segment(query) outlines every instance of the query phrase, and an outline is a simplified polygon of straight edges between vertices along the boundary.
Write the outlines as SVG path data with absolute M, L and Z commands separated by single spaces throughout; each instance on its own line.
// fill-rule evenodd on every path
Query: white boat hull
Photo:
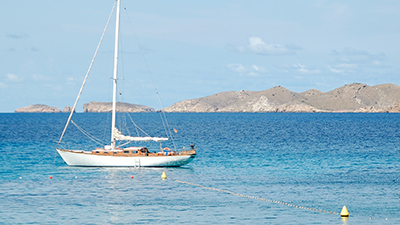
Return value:
M 77 166 L 100 167 L 176 167 L 184 165 L 190 162 L 194 159 L 195 155 L 184 155 L 162 156 L 121 156 L 99 155 L 92 154 L 88 152 L 80 151 L 58 149 L 57 147 L 57 151 L 66 163 L 70 166 Z

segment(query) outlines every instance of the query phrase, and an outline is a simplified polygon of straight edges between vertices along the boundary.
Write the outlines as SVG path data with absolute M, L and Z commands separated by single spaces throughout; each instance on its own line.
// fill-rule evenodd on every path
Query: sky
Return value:
M 316 89 L 326 92 L 350 83 L 363 83 L 371 86 L 386 83 L 400 84 L 400 1 L 338 1 L 308 0 L 302 1 L 250 0 L 188 1 L 184 0 L 156 1 L 122 0 L 118 90 L 118 101 L 144 105 L 160 109 L 180 101 L 212 95 L 220 92 L 245 90 L 260 91 L 280 85 L 296 92 Z M 65 1 L 43 0 L 16 0 L 1 2 L 0 25 L 1 29 L 0 38 L 0 112 L 12 112 L 16 109 L 34 104 L 44 104 L 62 109 L 66 106 L 72 106 L 78 93 L 114 4 L 115 0 L 73 0 Z M 115 19 L 113 15 L 77 107 L 78 112 L 83 110 L 82 104 L 92 101 L 111 102 Z

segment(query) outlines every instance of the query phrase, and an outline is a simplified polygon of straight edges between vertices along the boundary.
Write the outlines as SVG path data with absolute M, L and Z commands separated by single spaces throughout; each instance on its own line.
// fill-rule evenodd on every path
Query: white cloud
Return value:
M 263 41 L 260 37 L 251 37 L 247 40 L 249 40 L 249 44 L 245 46 L 229 46 L 234 48 L 237 52 L 244 53 L 252 53 L 262 55 L 281 55 L 294 54 L 296 50 L 298 50 L 302 49 L 302 48 L 293 44 L 286 45 L 276 44 L 268 44 Z
M 246 47 L 241 46 L 237 46 L 236 49 L 237 51 L 241 53 L 245 53 L 246 51 Z
M 335 73 L 339 73 L 343 74 L 344 72 L 344 70 L 342 70 L 336 69 L 331 67 L 333 66 L 328 66 L 328 68 L 331 72 Z
M 351 48 L 345 48 L 342 52 L 334 51 L 334 55 L 336 56 L 336 60 L 338 63 L 337 67 L 338 66 L 345 68 L 346 67 L 354 69 L 362 65 L 363 67 L 367 66 L 374 67 L 379 67 L 383 65 L 383 61 L 387 60 L 386 59 L 386 55 L 382 53 L 378 54 L 372 54 L 367 51 L 363 50 L 358 50 Z
M 29 38 L 30 36 L 28 34 L 24 33 L 19 34 L 11 33 L 7 33 L 6 36 L 8 38 L 14 39 L 18 39 Z
M 240 76 L 244 76 L 255 77 L 259 76 L 267 72 L 267 70 L 261 66 L 258 66 L 254 64 L 253 65 L 246 68 L 246 67 L 241 64 L 237 64 L 237 63 L 235 64 L 228 64 L 227 67 L 231 70 L 238 73 Z
M 259 70 L 259 67 L 256 65 L 252 65 L 252 68 L 257 71 Z
M 331 65 L 327 67 L 332 73 L 338 73 L 346 75 L 346 74 L 355 72 L 355 68 L 356 70 L 358 67 L 358 65 L 353 63 L 342 63 L 335 65 L 331 66 Z
M 19 82 L 23 81 L 23 79 L 14 74 L 8 74 L 6 75 L 8 80 L 12 82 Z
M 246 68 L 243 65 L 239 64 L 228 64 L 227 67 L 231 70 L 239 73 L 243 73 L 246 72 Z
M 309 70 L 304 68 L 300 68 L 298 71 L 303 74 L 319 74 L 321 71 L 317 69 L 313 70 Z
M 304 79 L 304 77 L 302 76 L 296 76 L 298 75 L 294 76 L 295 79 L 300 80 Z
M 260 74 L 255 72 L 250 72 L 245 75 L 247 76 L 256 77 L 260 76 Z
M 55 91 L 62 91 L 63 89 L 64 88 L 60 85 L 56 85 L 46 84 L 43 86 L 53 89 Z
M 0 88 L 7 88 L 7 85 L 5 83 L 1 82 L 0 83 Z
M 49 77 L 47 77 L 43 75 L 38 74 L 34 74 L 30 76 L 35 80 L 40 81 L 47 81 L 52 79 Z
M 354 64 L 343 63 L 336 65 L 337 68 L 350 69 L 355 69 L 359 66 L 358 65 L 353 63 Z
M 296 68 L 297 71 L 302 74 L 319 74 L 321 71 L 317 69 L 312 70 L 308 69 L 306 69 L 306 66 L 302 65 L 299 63 L 295 64 L 293 64 L 293 67 Z
M 293 64 L 293 67 L 298 68 L 305 68 L 305 66 L 300 64 L 301 63 L 296 63 L 298 64 Z
M 76 83 L 76 79 L 72 77 L 68 77 L 67 79 L 67 83 L 66 81 L 67 85 L 72 85 Z
M 279 44 L 266 44 L 261 38 L 257 37 L 250 37 L 249 40 L 250 43 L 249 43 L 248 47 L 250 51 L 259 54 L 269 54 L 273 55 L 278 54 L 287 54 L 291 51 L 285 47 Z
M 364 74 L 372 71 L 372 69 L 381 68 L 386 66 L 385 62 L 386 60 L 386 55 L 382 53 L 378 54 L 373 54 L 367 51 L 363 50 L 359 50 L 352 48 L 346 48 L 342 51 L 333 50 L 333 54 L 335 63 L 327 67 L 332 73 L 339 73 L 345 75 L 352 73 Z
M 380 61 L 374 61 L 370 64 L 373 66 L 375 66 L 380 67 L 378 66 L 383 66 L 383 63 Z
M 266 73 L 267 71 L 265 68 L 257 65 L 255 65 L 253 63 L 252 68 L 256 71 L 262 73 Z

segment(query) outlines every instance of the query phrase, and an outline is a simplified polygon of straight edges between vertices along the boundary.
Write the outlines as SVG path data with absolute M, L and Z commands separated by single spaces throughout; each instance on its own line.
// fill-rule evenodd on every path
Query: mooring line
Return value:
M 175 180 L 175 182 L 201 187 L 201 188 L 230 194 L 241 197 L 258 200 L 268 202 L 279 204 L 283 205 L 300 209 L 308 210 L 317 212 L 326 213 L 330 214 L 339 215 L 339 213 L 330 211 L 328 210 L 324 210 L 313 208 L 301 206 L 298 206 L 293 204 L 275 200 L 269 199 L 260 198 L 258 197 L 245 195 L 237 193 L 231 191 L 208 187 L 198 184 L 188 182 L 177 180 Z

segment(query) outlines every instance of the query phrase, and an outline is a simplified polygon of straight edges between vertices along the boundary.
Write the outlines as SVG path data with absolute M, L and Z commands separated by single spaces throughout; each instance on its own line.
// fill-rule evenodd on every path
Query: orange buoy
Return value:
M 131 179 L 135 178 L 133 177 L 135 176 L 131 176 Z
M 52 179 L 54 177 L 51 176 L 48 178 Z

